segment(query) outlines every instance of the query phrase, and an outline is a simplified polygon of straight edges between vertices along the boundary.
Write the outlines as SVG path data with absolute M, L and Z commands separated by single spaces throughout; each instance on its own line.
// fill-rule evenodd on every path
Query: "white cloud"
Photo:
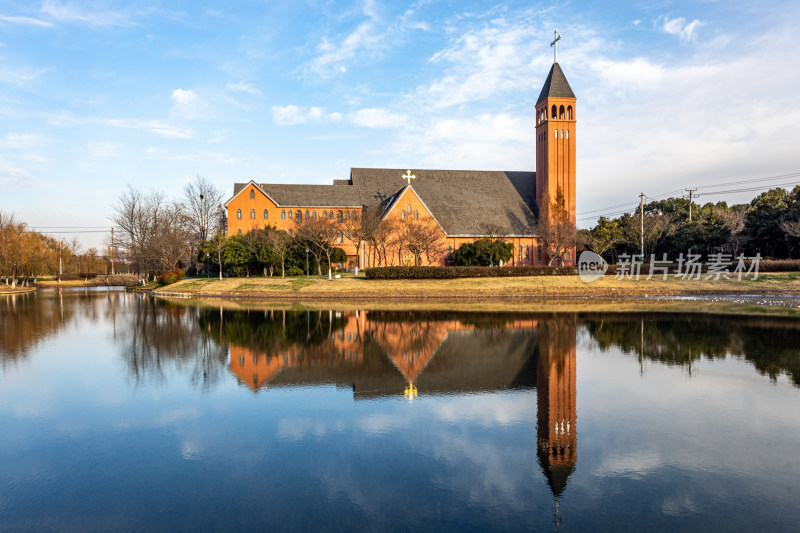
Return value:
M 189 128 L 180 128 L 161 120 L 120 119 L 108 119 L 103 122 L 107 125 L 120 128 L 141 129 L 147 130 L 158 135 L 171 138 L 190 139 L 195 138 L 195 132 Z
M 208 104 L 193 90 L 175 89 L 172 93 L 171 98 L 174 103 L 170 113 L 171 117 L 179 117 L 192 120 L 195 119 L 207 118 L 209 114 Z
M 30 25 L 42 27 L 53 27 L 52 23 L 33 18 L 22 16 L 6 16 L 0 15 L 0 22 L 6 22 L 15 24 Z
M 336 112 L 331 113 L 326 115 L 322 108 L 313 106 L 308 108 L 300 107 L 291 104 L 284 106 L 273 106 L 272 109 L 273 122 L 277 125 L 282 126 L 300 124 L 312 121 L 320 121 L 324 119 L 336 121 L 341 119 L 341 114 Z
M 363 108 L 352 114 L 351 121 L 355 124 L 359 126 L 371 128 L 390 128 L 399 126 L 406 122 L 407 117 L 404 115 L 393 113 L 385 109 L 377 108 Z
M 107 141 L 89 141 L 87 144 L 87 148 L 91 155 L 99 157 L 114 157 L 119 155 L 119 151 L 120 145 L 116 143 Z
M 252 84 L 241 81 L 234 84 L 235 83 L 228 82 L 226 85 L 227 88 L 234 91 L 244 92 L 260 96 L 262 95 L 261 91 L 252 85 Z
M 105 10 L 99 9 L 95 6 L 84 9 L 79 6 L 56 0 L 45 0 L 40 11 L 57 21 L 60 22 L 93 26 L 126 26 L 132 24 L 132 14 L 128 12 Z
M 12 186 L 21 184 L 28 181 L 32 181 L 34 178 L 30 173 L 22 169 L 6 165 L 0 162 L 0 185 L 5 186 Z
M 25 133 L 19 133 L 9 132 L 0 142 L 0 148 L 19 149 L 31 148 L 42 144 L 44 140 L 41 136 L 35 134 Z
M 678 36 L 683 41 L 688 42 L 695 41 L 697 38 L 696 30 L 705 24 L 701 21 L 696 19 L 688 23 L 685 17 L 669 18 L 665 16 L 660 19 L 662 32 L 663 31 L 669 34 Z

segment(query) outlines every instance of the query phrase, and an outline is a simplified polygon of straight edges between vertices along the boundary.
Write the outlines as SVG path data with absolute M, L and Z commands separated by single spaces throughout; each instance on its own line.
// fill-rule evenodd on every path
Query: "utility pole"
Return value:
M 693 193 L 697 191 L 696 187 L 695 189 L 685 189 L 689 194 L 689 222 L 693 221 L 692 220 L 692 199 Z
M 60 241 L 59 242 L 59 272 L 58 283 L 60 286 L 61 282 L 61 278 L 63 274 L 62 263 L 62 256 L 63 240 L 62 240 Z
M 640 240 L 641 248 L 642 260 L 644 260 L 644 252 L 645 254 L 644 245 L 644 210 L 643 212 L 644 204 L 644 200 L 645 194 L 642 192 L 640 195 L 640 228 L 641 234 Z
M 114 229 L 112 226 L 111 231 L 111 251 L 110 249 L 111 255 L 111 275 L 115 275 L 114 266 L 114 257 L 115 253 L 114 242 Z

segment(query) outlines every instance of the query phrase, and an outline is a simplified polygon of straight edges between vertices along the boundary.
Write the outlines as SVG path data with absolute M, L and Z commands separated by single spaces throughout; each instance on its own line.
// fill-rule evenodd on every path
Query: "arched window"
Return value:
M 316 219 L 316 210 L 312 210 L 312 218 Z
M 251 213 L 250 215 L 251 219 L 255 219 L 255 209 L 251 209 Z
M 353 210 L 351 216 L 353 219 L 357 219 L 357 214 L 355 210 Z
M 408 214 L 411 214 L 412 210 L 411 204 L 408 204 L 407 208 Z
M 525 262 L 528 263 L 530 262 L 530 248 L 527 244 L 525 247 Z
M 346 236 L 349 240 L 350 238 L 350 231 L 348 228 L 346 231 Z
M 415 210 L 414 213 L 414 220 L 418 220 L 419 216 L 419 214 L 418 210 Z
M 251 199 L 254 198 L 255 194 L 255 190 L 253 189 L 251 189 L 250 192 L 250 197 Z
M 518 257 L 520 258 L 520 262 L 521 262 L 523 254 L 523 248 L 521 244 L 519 246 L 519 250 Z
M 343 234 L 341 230 L 337 230 L 336 235 L 336 243 L 342 243 L 343 241 Z
M 297 210 L 295 216 L 296 220 L 295 220 L 297 223 L 301 223 L 302 221 L 303 215 L 301 210 Z
M 309 211 L 307 208 L 305 214 L 306 219 L 309 219 L 310 215 Z
M 541 245 L 538 245 L 537 248 L 537 262 L 540 263 L 542 262 L 542 250 Z
M 564 136 L 564 130 L 561 130 L 561 137 L 563 140 Z
M 288 210 L 287 215 L 288 213 L 288 218 L 291 219 L 292 219 L 292 211 L 290 210 Z
M 334 235 L 334 230 L 332 229 L 330 229 L 328 233 L 329 233 L 329 238 L 333 239 Z
M 568 106 L 567 109 L 567 118 L 568 120 L 572 120 L 573 118 L 573 110 L 571 106 Z
M 290 237 L 293 237 L 293 230 L 290 228 L 288 231 Z
M 350 219 L 350 211 L 345 211 L 345 217 L 346 219 Z
M 557 117 L 557 109 L 556 105 L 553 105 L 551 109 L 551 119 L 556 119 Z
M 336 213 L 336 222 L 339 223 L 343 222 L 343 212 L 340 210 L 339 209 Z
M 569 139 L 569 130 L 566 130 L 566 138 Z
M 240 235 L 242 234 L 242 230 L 240 228 L 237 233 Z
M 563 105 L 559 107 L 559 118 L 563 120 L 565 117 L 565 109 Z
M 281 218 L 284 219 L 286 218 L 286 211 L 284 210 L 282 210 Z
M 241 209 L 238 209 L 237 212 L 237 219 L 241 219 L 242 217 L 242 213 Z
M 405 220 L 406 216 L 405 215 L 405 211 L 402 211 L 400 212 L 401 220 Z
M 558 130 L 554 130 L 554 138 L 557 139 L 558 137 Z
M 264 209 L 263 214 L 263 218 L 266 219 L 268 218 L 268 210 L 266 209 Z
M 330 210 L 329 213 L 329 217 L 332 221 L 334 217 L 334 213 L 333 210 Z

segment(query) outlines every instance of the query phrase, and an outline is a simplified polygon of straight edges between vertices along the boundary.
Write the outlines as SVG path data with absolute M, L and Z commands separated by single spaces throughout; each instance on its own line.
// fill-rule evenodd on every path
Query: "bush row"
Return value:
M 364 275 L 369 279 L 442 279 L 488 277 L 550 276 L 574 275 L 578 272 L 575 267 L 524 266 L 516 267 L 451 266 L 443 267 L 437 266 L 419 267 L 392 266 L 386 267 L 367 268 Z
M 185 273 L 181 268 L 177 268 L 170 271 L 164 273 L 158 276 L 158 283 L 163 286 L 171 284 L 176 282 L 184 278 Z

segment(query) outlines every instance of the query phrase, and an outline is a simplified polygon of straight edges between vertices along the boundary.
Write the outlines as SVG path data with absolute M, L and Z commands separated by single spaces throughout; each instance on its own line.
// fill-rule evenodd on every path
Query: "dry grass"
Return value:
M 27 287 L 18 287 L 20 286 L 15 287 L 7 286 L 4 284 L 0 284 L 0 295 L 11 294 L 19 294 L 31 292 L 35 291 L 36 287 L 31 286 Z
M 36 287 L 63 287 L 61 288 L 76 287 L 107 286 L 122 286 L 134 283 L 139 279 L 134 275 L 111 275 L 107 276 L 101 275 L 91 278 L 84 282 L 84 279 L 78 279 L 62 280 L 60 285 L 56 279 L 50 278 L 37 280 Z
M 427 299 L 457 300 L 474 299 L 497 300 L 543 298 L 644 298 L 658 296 L 733 294 L 800 295 L 800 273 L 764 273 L 756 280 L 685 280 L 670 278 L 665 281 L 661 279 L 620 280 L 608 277 L 586 284 L 576 276 L 460 279 L 444 280 L 367 280 L 362 277 L 347 276 L 337 280 L 294 278 L 269 278 L 189 279 L 158 289 L 156 293 L 202 297 L 242 297 L 302 300 L 309 299 L 374 299 L 378 300 Z

